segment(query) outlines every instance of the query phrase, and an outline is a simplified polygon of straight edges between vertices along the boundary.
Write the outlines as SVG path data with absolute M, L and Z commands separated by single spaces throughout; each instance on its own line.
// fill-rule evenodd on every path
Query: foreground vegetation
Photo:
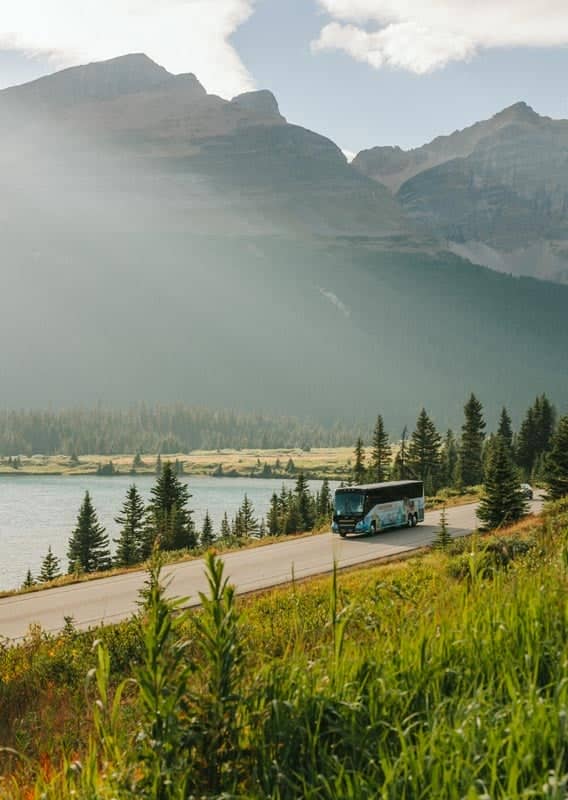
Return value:
M 81 635 L 70 624 L 59 638 L 33 631 L 24 645 L 0 653 L 0 740 L 22 756 L 5 754 L 3 792 L 9 797 L 154 798 L 216 797 L 289 798 L 456 798 L 566 797 L 568 762 L 568 501 L 559 502 L 538 519 L 530 518 L 497 536 L 469 537 L 421 558 L 307 583 L 238 602 L 223 582 L 218 561 L 209 560 L 210 594 L 201 612 L 174 616 L 160 589 L 156 571 L 148 585 L 140 615 L 129 623 Z M 86 673 L 96 667 L 96 675 L 85 685 Z

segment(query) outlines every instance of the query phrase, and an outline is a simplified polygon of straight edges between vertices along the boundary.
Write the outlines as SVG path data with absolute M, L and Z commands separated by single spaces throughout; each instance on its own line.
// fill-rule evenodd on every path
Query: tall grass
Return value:
M 459 555 L 439 555 L 387 570 L 332 577 L 326 587 L 301 586 L 238 606 L 218 560 L 211 556 L 208 562 L 209 590 L 199 614 L 184 618 L 165 598 L 158 570 L 153 575 L 143 614 L 143 653 L 130 682 L 112 690 L 108 646 L 98 644 L 93 736 L 82 763 L 66 763 L 57 775 L 39 781 L 35 796 L 53 800 L 64 798 L 223 798 L 374 798 L 417 800 L 421 798 L 566 798 L 568 794 L 568 508 L 558 505 L 530 535 L 534 547 L 511 549 L 507 560 L 496 556 L 488 570 L 487 542 L 481 541 L 466 554 L 470 574 L 455 578 L 449 569 Z

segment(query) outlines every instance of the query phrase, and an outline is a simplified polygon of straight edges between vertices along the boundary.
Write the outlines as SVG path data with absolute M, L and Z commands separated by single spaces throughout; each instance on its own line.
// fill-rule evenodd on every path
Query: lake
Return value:
M 113 538 L 117 538 L 119 529 L 113 518 L 119 513 L 128 487 L 135 482 L 146 501 L 156 478 L 150 475 L 105 477 L 89 475 L 84 476 L 16 476 L 0 477 L 0 590 L 17 589 L 22 583 L 29 568 L 36 576 L 49 546 L 60 559 L 63 572 L 67 569 L 67 546 L 85 491 L 89 491 L 101 522 L 106 528 L 114 551 Z M 190 502 L 197 528 L 201 528 L 204 515 L 208 509 L 217 534 L 225 510 L 232 518 L 242 502 L 245 491 L 253 503 L 258 519 L 267 513 L 272 492 L 279 492 L 283 484 L 291 488 L 295 482 L 276 479 L 216 478 L 204 477 L 181 478 L 188 483 L 192 497 Z M 322 485 L 320 481 L 311 481 L 310 486 L 314 491 Z

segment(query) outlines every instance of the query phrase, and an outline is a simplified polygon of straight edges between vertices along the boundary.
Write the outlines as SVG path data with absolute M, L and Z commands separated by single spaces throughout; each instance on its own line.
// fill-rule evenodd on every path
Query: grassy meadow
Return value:
M 163 599 L 155 569 L 139 617 L 127 623 L 79 635 L 70 624 L 57 638 L 33 629 L 23 646 L 0 649 L 0 744 L 7 748 L 1 763 L 0 796 L 12 798 L 211 798 L 456 798 L 566 798 L 568 783 L 568 503 L 564 502 L 499 534 L 469 537 L 416 558 L 324 578 L 237 600 L 222 579 L 218 560 L 209 563 L 211 591 L 200 612 L 176 615 Z
M 353 451 L 350 447 L 314 448 L 306 451 L 298 448 L 266 450 L 258 449 L 235 450 L 193 451 L 189 454 L 177 453 L 160 455 L 162 461 L 180 462 L 186 475 L 206 475 L 221 474 L 227 477 L 261 477 L 264 464 L 270 466 L 274 477 L 295 477 L 286 471 L 289 460 L 293 461 L 296 472 L 302 470 L 311 476 L 319 478 L 342 479 L 349 477 Z M 112 463 L 115 470 L 120 474 L 156 474 L 157 455 L 142 455 L 142 463 L 133 470 L 134 454 L 111 455 L 80 455 L 76 460 L 66 455 L 45 455 L 19 456 L 16 469 L 6 457 L 0 459 L 0 475 L 71 475 L 96 474 L 99 467 Z

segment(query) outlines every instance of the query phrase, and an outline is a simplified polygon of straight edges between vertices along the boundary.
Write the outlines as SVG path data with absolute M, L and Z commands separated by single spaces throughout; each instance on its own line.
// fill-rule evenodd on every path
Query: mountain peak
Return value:
M 143 53 L 133 53 L 102 61 L 68 68 L 25 84 L 5 90 L 2 94 L 8 95 L 12 98 L 28 101 L 32 100 L 40 106 L 49 107 L 64 107 L 83 102 L 112 99 L 119 96 L 149 90 L 173 80 L 174 76 Z
M 497 113 L 494 117 L 495 120 L 500 121 L 514 121 L 537 122 L 543 118 L 531 107 L 525 101 L 520 101 Z
M 231 103 L 254 113 L 264 116 L 282 118 L 280 112 L 277 100 L 272 92 L 268 90 L 260 90 L 243 93 L 231 99 Z

